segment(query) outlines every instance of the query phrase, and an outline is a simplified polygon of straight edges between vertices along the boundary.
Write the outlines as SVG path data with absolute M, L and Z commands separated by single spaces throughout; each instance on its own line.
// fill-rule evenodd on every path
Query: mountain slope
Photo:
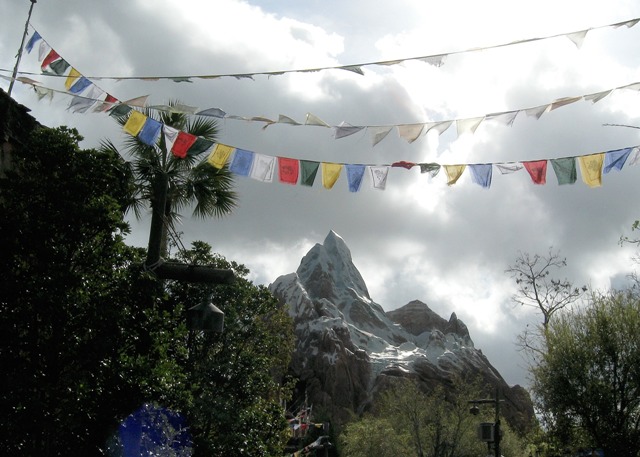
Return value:
M 465 324 L 453 313 L 448 321 L 435 313 L 425 303 L 415 300 L 394 311 L 385 312 L 380 305 L 371 300 L 367 287 L 361 275 L 353 263 L 350 251 L 342 238 L 331 230 L 322 244 L 316 244 L 303 258 L 296 272 L 279 277 L 269 288 L 286 307 L 294 321 L 297 343 L 291 366 L 291 372 L 299 381 L 300 394 L 306 396 L 315 405 L 327 411 L 337 422 L 346 422 L 354 413 L 359 413 L 371 406 L 377 392 L 384 389 L 398 376 L 415 378 L 424 390 L 429 391 L 437 385 L 450 386 L 453 378 L 469 379 L 479 377 L 485 385 L 499 388 L 506 401 L 505 416 L 514 427 L 521 428 L 533 417 L 533 410 L 527 392 L 519 386 L 509 387 L 481 351 L 475 348 Z

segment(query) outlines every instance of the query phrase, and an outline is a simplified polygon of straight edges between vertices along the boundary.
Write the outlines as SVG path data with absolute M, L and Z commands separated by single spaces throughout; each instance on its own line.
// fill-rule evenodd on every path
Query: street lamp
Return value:
M 499 390 L 496 388 L 494 399 L 488 399 L 470 400 L 468 404 L 471 404 L 470 413 L 474 415 L 478 415 L 480 411 L 479 404 L 493 404 L 495 409 L 495 423 L 486 423 L 480 424 L 480 438 L 488 443 L 488 447 L 490 450 L 490 444 L 494 442 L 494 453 L 495 457 L 501 457 L 500 448 L 501 435 L 500 430 L 500 402 L 504 400 L 499 400 Z

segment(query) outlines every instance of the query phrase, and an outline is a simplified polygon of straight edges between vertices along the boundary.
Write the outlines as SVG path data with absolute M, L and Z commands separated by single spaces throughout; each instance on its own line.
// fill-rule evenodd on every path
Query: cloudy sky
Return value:
M 346 138 L 336 139 L 332 128 L 276 123 L 263 130 L 264 123 L 222 119 L 219 142 L 266 155 L 351 164 L 389 164 L 400 161 L 448 164 L 504 163 L 579 156 L 640 145 L 640 130 L 603 124 L 640 125 L 640 95 L 636 89 L 618 89 L 640 81 L 640 25 L 611 27 L 640 17 L 640 3 L 634 0 L 590 1 L 578 0 L 533 2 L 454 0 L 439 2 L 411 1 L 278 1 L 116 0 L 100 2 L 41 0 L 35 4 L 31 24 L 58 53 L 83 75 L 124 77 L 240 74 L 285 71 L 283 75 L 240 78 L 193 79 L 189 82 L 100 79 L 93 82 L 122 101 L 147 94 L 149 105 L 175 100 L 201 109 L 218 108 L 233 116 L 278 118 L 282 114 L 303 124 L 309 112 L 333 127 L 344 123 L 368 127 Z M 550 163 L 546 185 L 535 185 L 525 170 L 503 176 L 495 166 L 489 190 L 474 183 L 468 167 L 455 185 L 448 186 L 445 171 L 432 178 L 414 169 L 391 168 L 385 190 L 373 189 L 368 175 L 358 193 L 349 192 L 345 172 L 330 191 L 317 180 L 313 187 L 262 182 L 238 176 L 239 207 L 232 215 L 220 220 L 196 220 L 186 213 L 181 229 L 186 241 L 207 240 L 218 252 L 251 268 L 253 282 L 266 284 L 296 269 L 302 256 L 332 229 L 346 241 L 375 301 L 389 311 L 417 298 L 446 318 L 454 311 L 469 327 L 472 338 L 510 383 L 526 383 L 526 372 L 514 343 L 517 334 L 538 316 L 511 303 L 515 283 L 504 272 L 520 252 L 542 253 L 554 247 L 569 263 L 559 276 L 603 290 L 619 283 L 634 269 L 634 248 L 618 244 L 640 213 L 636 196 L 640 167 L 628 166 L 604 175 L 601 188 L 588 188 L 579 173 L 576 184 L 559 186 Z M 70 98 L 61 94 L 39 101 L 31 87 L 17 83 L 11 95 L 47 126 L 68 125 L 78 128 L 85 137 L 82 147 L 96 147 L 104 138 L 120 142 L 125 135 L 106 114 L 72 114 L 67 110 Z M 29 0 L 0 0 L 3 21 L 0 30 L 0 76 L 10 76 L 30 4 Z M 375 126 L 388 126 L 455 121 L 442 135 L 434 128 L 410 144 L 394 129 L 374 147 Z M 616 89 L 596 102 L 584 99 L 544 112 L 539 119 L 529 109 L 547 105 L 559 99 L 603 92 Z M 394 65 L 364 65 L 361 74 L 338 69 L 309 72 L 287 71 L 380 62 L 399 61 Z M 133 222 L 131 243 L 146 245 L 149 219 Z M 39 73 L 37 52 L 23 56 L 21 71 Z M 485 117 L 490 114 L 518 111 L 512 126 Z M 445 54 L 441 67 L 410 58 Z M 27 74 L 47 87 L 59 87 L 62 80 Z M 482 119 L 473 134 L 462 119 Z M 6 92 L 10 82 L 0 79 L 0 85 Z

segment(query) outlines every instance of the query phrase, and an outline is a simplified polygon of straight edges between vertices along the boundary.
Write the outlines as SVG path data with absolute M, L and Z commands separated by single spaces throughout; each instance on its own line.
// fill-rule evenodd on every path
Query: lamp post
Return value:
M 495 457 L 501 457 L 500 448 L 500 443 L 501 439 L 500 432 L 500 401 L 504 401 L 499 399 L 499 389 L 496 388 L 494 399 L 488 399 L 470 400 L 468 404 L 471 404 L 470 413 L 474 415 L 480 414 L 478 404 L 493 404 L 495 409 L 495 421 L 493 424 L 492 439 L 486 439 L 489 447 L 492 442 L 494 445 L 494 453 Z M 480 437 L 485 440 L 483 436 Z

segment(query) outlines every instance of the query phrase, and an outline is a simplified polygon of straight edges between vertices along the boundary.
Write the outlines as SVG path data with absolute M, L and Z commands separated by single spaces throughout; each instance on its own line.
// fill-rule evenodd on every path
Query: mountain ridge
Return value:
M 296 337 L 296 346 L 292 359 L 290 372 L 298 381 L 297 392 L 330 413 L 339 424 L 370 408 L 377 394 L 399 377 L 409 377 L 415 379 L 426 393 L 439 385 L 450 387 L 454 378 L 480 377 L 485 385 L 500 389 L 506 401 L 505 416 L 518 429 L 533 418 L 533 407 L 526 391 L 520 386 L 509 386 L 480 350 L 475 348 L 467 327 L 453 312 L 447 321 L 418 299 L 392 311 L 385 312 L 382 306 L 371 299 L 365 282 L 354 263 L 348 246 L 336 232 L 330 231 L 323 243 L 314 245 L 302 259 L 296 272 L 280 276 L 269 287 L 273 294 L 287 309 L 294 322 Z

